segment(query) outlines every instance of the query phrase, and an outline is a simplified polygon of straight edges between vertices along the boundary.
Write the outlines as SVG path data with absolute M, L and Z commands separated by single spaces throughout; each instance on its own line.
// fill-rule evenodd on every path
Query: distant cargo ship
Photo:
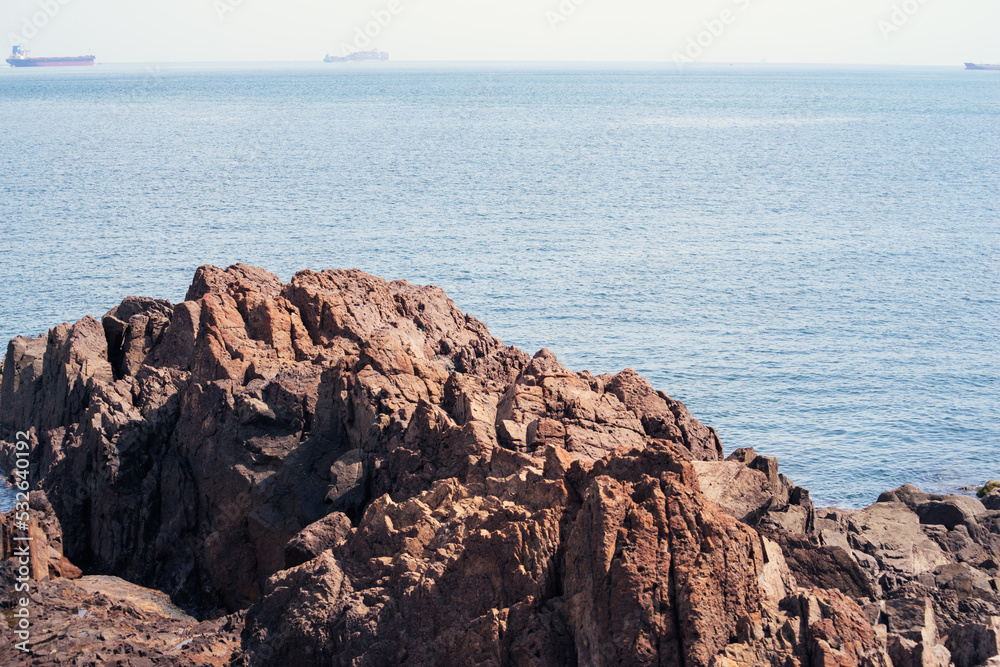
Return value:
M 326 55 L 324 59 L 325 63 L 340 62 L 367 61 L 385 61 L 389 60 L 389 53 L 375 49 L 368 51 L 356 51 L 343 56 L 336 56 Z
M 35 58 L 29 57 L 29 52 L 24 50 L 20 46 L 14 45 L 11 56 L 5 61 L 13 67 L 40 67 L 63 66 L 93 66 L 96 60 L 96 56 L 90 55 L 86 56 L 68 57 L 49 57 Z
M 965 63 L 966 70 L 1000 70 L 1000 64 L 985 64 Z

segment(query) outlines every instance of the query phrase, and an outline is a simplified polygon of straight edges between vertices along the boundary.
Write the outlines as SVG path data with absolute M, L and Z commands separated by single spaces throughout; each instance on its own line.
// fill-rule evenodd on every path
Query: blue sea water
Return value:
M 181 300 L 197 265 L 243 262 L 263 266 L 287 280 L 296 270 L 356 267 L 381 276 L 439 285 L 466 311 L 485 321 L 495 335 L 530 352 L 548 346 L 571 368 L 611 373 L 632 366 L 718 429 L 727 452 L 746 445 L 780 458 L 782 470 L 823 504 L 859 507 L 905 481 L 942 493 L 1000 476 L 1000 189 L 1000 74 L 947 68 L 734 66 L 390 65 L 101 66 L 88 70 L 0 70 L 0 338 L 41 333 L 58 323 L 104 312 L 129 294 Z

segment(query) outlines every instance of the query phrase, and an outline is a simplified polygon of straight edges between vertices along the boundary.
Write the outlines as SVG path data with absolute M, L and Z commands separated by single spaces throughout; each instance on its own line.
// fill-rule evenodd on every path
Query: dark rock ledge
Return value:
M 288 285 L 258 267 L 200 268 L 183 304 L 131 297 L 103 317 L 58 326 L 42 337 L 11 340 L 3 365 L 0 402 L 0 466 L 12 467 L 16 429 L 32 434 L 32 654 L 18 653 L 12 631 L 14 561 L 0 564 L 0 663 L 7 665 L 664 665 L 690 667 L 999 666 L 1000 505 L 995 497 L 933 496 L 903 485 L 864 510 L 815 509 L 807 493 L 780 474 L 776 460 L 742 449 L 725 458 L 717 433 L 633 371 L 598 376 L 566 370 L 546 349 L 532 357 L 492 337 L 482 323 L 461 313 L 440 289 L 382 280 L 357 271 L 300 272 Z M 12 555 L 11 515 L 0 524 L 0 559 Z

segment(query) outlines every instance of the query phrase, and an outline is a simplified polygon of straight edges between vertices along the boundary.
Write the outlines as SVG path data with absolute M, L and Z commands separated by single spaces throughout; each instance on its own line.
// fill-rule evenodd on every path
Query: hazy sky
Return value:
M 705 62 L 761 62 L 920 64 L 958 65 L 965 61 L 1000 62 L 1000 2 L 993 0 L 642 0 L 0 0 L 0 20 L 7 45 L 18 39 L 37 56 L 97 54 L 99 61 L 242 61 L 317 60 L 327 53 L 369 44 L 390 52 L 394 60 L 569 60 L 670 61 L 682 57 Z

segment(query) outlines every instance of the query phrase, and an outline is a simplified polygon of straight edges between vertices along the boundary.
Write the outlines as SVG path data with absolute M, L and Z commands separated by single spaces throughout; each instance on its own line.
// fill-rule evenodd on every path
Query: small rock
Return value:
M 930 500 L 917 506 L 916 511 L 922 524 L 942 525 L 950 530 L 959 525 L 975 522 L 977 517 L 985 512 L 985 508 L 982 502 L 975 498 L 958 495 L 943 496 L 940 500 Z
M 987 496 L 996 491 L 1000 491 L 1000 480 L 991 480 L 985 484 L 982 488 L 978 489 L 977 494 L 978 498 L 983 498 Z
M 995 511 L 1000 510 L 1000 489 L 998 489 L 981 498 L 983 505 L 988 509 L 986 510 Z
M 951 629 L 946 645 L 951 652 L 955 667 L 977 667 L 1000 655 L 1000 619 L 995 617 L 986 623 L 966 624 L 956 626 Z
M 340 512 L 333 512 L 322 519 L 308 526 L 289 541 L 285 548 L 285 564 L 287 568 L 295 567 L 311 560 L 324 551 L 341 544 L 351 530 L 351 523 L 347 516 Z
M 752 469 L 742 463 L 731 461 L 720 462 L 710 461 L 694 461 L 693 465 L 702 491 L 709 499 L 718 504 L 731 516 L 746 523 L 755 523 L 770 506 L 773 499 L 773 493 L 767 475 L 761 471 Z

